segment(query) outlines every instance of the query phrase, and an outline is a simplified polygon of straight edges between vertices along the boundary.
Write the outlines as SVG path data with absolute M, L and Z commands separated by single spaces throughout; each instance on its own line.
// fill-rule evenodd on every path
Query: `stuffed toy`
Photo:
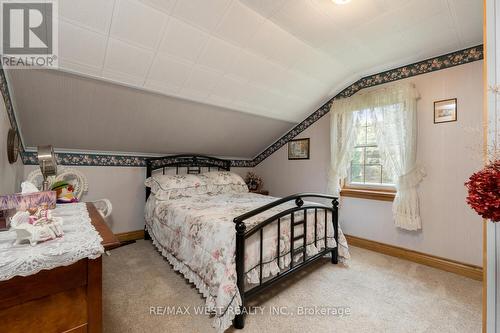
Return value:
M 74 186 L 69 183 L 65 181 L 58 181 L 53 184 L 51 189 L 56 192 L 57 196 L 57 203 L 71 203 L 78 202 L 78 200 L 74 195 Z

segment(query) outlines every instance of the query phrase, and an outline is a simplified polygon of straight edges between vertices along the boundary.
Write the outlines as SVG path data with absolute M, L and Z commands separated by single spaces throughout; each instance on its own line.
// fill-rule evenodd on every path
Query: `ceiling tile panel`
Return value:
M 144 85 L 145 88 L 152 91 L 159 93 L 164 94 L 171 96 L 178 96 L 180 93 L 181 88 L 182 87 L 171 84 L 169 84 L 165 82 L 155 82 L 152 80 L 148 80 Z
M 445 0 L 410 0 L 406 5 L 401 7 L 396 10 L 391 12 L 391 16 L 399 18 L 399 29 L 404 30 L 412 28 L 417 26 L 430 17 L 433 17 L 440 14 L 442 17 L 449 16 L 449 9 Z M 476 24 L 481 23 L 482 26 L 482 22 L 476 22 Z M 481 4 L 477 5 L 482 8 Z
M 382 3 L 385 0 L 356 0 L 352 1 L 347 5 L 337 5 L 330 0 L 310 0 L 309 3 L 319 12 L 329 18 L 329 22 L 335 26 L 331 30 L 331 32 L 338 31 L 343 32 L 347 32 L 373 19 L 387 11 L 393 10 L 409 0 L 391 0 L 392 2 L 397 1 L 397 3 L 387 7 L 384 12 Z
M 234 100 L 238 100 L 246 94 L 246 81 L 240 78 L 228 75 L 225 75 L 219 79 L 213 89 L 212 94 L 223 98 L 224 99 L 232 101 Z
M 322 97 L 325 96 L 329 89 L 326 85 L 322 85 L 313 79 L 312 79 L 299 75 L 299 80 L 290 81 L 284 84 L 283 83 L 283 87 L 288 94 L 302 98 L 307 98 L 317 100 Z
M 181 18 L 209 32 L 213 31 L 222 18 L 232 0 L 188 0 L 190 1 L 180 0 L 177 4 L 173 13 L 174 16 Z
M 170 57 L 158 54 L 155 58 L 149 72 L 149 76 L 147 77 L 146 84 L 149 82 L 160 85 L 164 84 L 168 86 L 175 86 L 182 87 L 188 78 L 190 74 L 193 64 L 188 62 L 181 61 L 177 59 Z
M 312 46 L 317 47 L 323 44 L 328 37 L 328 32 L 334 33 L 336 28 L 333 21 L 319 11 L 307 1 L 293 1 L 282 7 L 271 19 L 279 25 L 287 27 L 286 29 L 303 41 Z
M 411 41 L 411 43 L 418 52 L 424 58 L 441 54 L 442 52 L 447 53 L 443 50 L 460 49 L 460 44 L 449 15 L 436 15 L 432 17 L 424 19 L 412 28 L 402 31 L 407 41 Z
M 163 39 L 159 48 L 159 52 L 165 53 L 194 62 L 197 60 L 201 50 L 207 42 L 209 38 L 208 34 L 198 29 L 175 18 L 171 18 L 169 22 Z
M 208 41 L 207 45 L 198 59 L 198 63 L 205 66 L 215 69 L 224 73 L 230 73 L 236 71 L 236 62 L 238 57 L 242 51 L 241 49 L 217 37 L 213 37 Z
M 150 66 L 154 56 L 153 52 L 148 50 L 139 48 L 130 44 L 110 38 L 106 55 L 106 59 L 104 69 L 144 79 Z
M 281 9 L 285 4 L 289 3 L 289 0 L 271 0 L 273 1 L 267 0 L 239 0 L 244 4 L 258 13 L 263 17 L 267 18 L 273 15 L 277 11 Z
M 233 99 L 232 98 L 220 96 L 213 93 L 204 101 L 207 103 L 218 106 L 232 109 L 233 105 L 232 103 Z
M 59 14 L 60 16 L 92 29 L 100 32 L 104 34 L 108 34 L 110 25 L 114 2 L 116 0 L 88 0 L 84 1 L 78 0 L 66 0 L 58 2 L 59 8 Z
M 270 76 L 273 76 L 275 72 L 279 71 L 280 66 L 273 63 L 260 56 L 249 52 L 243 51 L 238 58 L 237 63 L 236 74 L 248 80 L 255 82 L 259 82 L 264 83 L 269 81 Z
M 341 48 L 335 47 L 333 44 L 329 49 L 329 54 L 336 60 L 341 63 L 345 64 L 346 68 L 349 73 L 358 74 L 362 74 L 369 67 L 374 65 L 373 56 L 372 51 L 365 44 L 365 42 L 362 43 L 356 40 L 350 39 L 343 43 L 341 43 L 342 47 Z
M 230 8 L 226 13 L 219 25 L 216 33 L 223 38 L 236 44 L 245 47 L 256 32 L 259 27 L 264 23 L 264 18 L 242 4 L 238 1 L 233 1 Z
M 178 1 L 181 2 L 185 2 L 182 0 L 140 0 L 140 1 L 149 6 L 163 12 L 167 14 L 171 14 L 172 11 Z
M 294 70 L 297 70 L 309 76 L 321 81 L 325 83 L 329 83 L 333 80 L 331 79 L 340 76 L 344 76 L 348 69 L 342 62 L 336 61 L 325 53 L 319 52 L 314 50 L 305 57 L 299 60 L 293 67 Z M 337 73 L 334 75 L 331 73 Z
M 159 11 L 143 4 L 141 2 L 129 0 L 115 0 L 117 1 L 111 29 L 111 36 L 151 49 L 155 49 L 161 37 L 163 29 L 168 17 Z
M 90 66 L 94 68 L 101 68 L 103 64 L 106 48 L 106 36 L 65 22 L 59 21 L 59 55 L 62 59 L 81 64 Z
M 59 67 L 64 71 L 66 71 L 77 74 L 83 74 L 86 76 L 92 76 L 97 77 L 101 76 L 102 68 L 101 66 L 97 67 L 81 64 L 83 63 L 77 63 L 70 61 L 69 60 L 60 58 L 59 61 Z
M 297 38 L 290 34 L 274 23 L 270 21 L 266 21 L 258 30 L 254 37 L 249 41 L 248 48 L 257 53 L 262 55 L 275 63 L 281 64 L 286 67 L 288 67 L 296 63 L 304 53 L 312 52 L 314 49 Z
M 477 5 L 477 2 L 481 2 L 480 0 L 476 1 L 464 0 L 455 0 L 450 2 L 451 9 L 454 10 L 456 17 L 456 29 L 459 29 L 464 47 L 476 45 L 475 44 L 482 38 L 483 32 L 482 26 L 476 23 L 482 21 L 483 13 L 482 7 Z
M 135 76 L 120 72 L 107 69 L 102 70 L 102 77 L 108 80 L 119 83 L 123 84 L 132 85 L 142 85 L 144 80 L 142 77 Z
M 213 70 L 199 66 L 195 66 L 192 70 L 191 74 L 184 86 L 183 89 L 189 91 L 196 91 L 201 96 L 205 99 L 209 96 L 213 89 L 217 81 L 221 79 L 222 74 Z

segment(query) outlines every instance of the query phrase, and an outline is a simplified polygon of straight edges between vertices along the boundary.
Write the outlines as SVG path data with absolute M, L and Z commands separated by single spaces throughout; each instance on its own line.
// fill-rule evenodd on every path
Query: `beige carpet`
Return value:
M 244 332 L 439 332 L 481 332 L 481 283 L 446 272 L 353 247 L 351 251 L 352 257 L 348 267 L 332 265 L 326 260 L 312 266 L 290 278 L 267 294 L 254 300 L 251 304 L 262 307 L 264 313 L 247 316 Z M 150 315 L 150 307 L 183 306 L 190 307 L 191 312 L 195 306 L 203 306 L 204 302 L 200 294 L 162 258 L 149 241 L 139 241 L 134 244 L 111 251 L 111 256 L 104 256 L 103 288 L 104 332 L 216 332 L 211 327 L 211 319 L 205 315 Z M 299 306 L 333 312 L 336 307 L 346 307 L 351 314 L 340 317 L 317 314 L 298 316 Z M 270 315 L 271 307 L 294 315 Z M 230 332 L 239 332 L 230 328 Z

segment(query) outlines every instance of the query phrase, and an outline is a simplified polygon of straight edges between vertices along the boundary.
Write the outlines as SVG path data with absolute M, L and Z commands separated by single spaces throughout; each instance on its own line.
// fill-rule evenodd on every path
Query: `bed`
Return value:
M 344 235 L 338 225 L 338 199 L 329 195 L 310 193 L 295 194 L 284 198 L 276 198 L 248 192 L 245 184 L 224 185 L 222 191 L 213 186 L 206 190 L 198 190 L 206 185 L 215 183 L 213 177 L 239 177 L 229 173 L 231 161 L 198 155 L 178 155 L 147 159 L 147 167 L 145 223 L 145 239 L 151 239 L 154 245 L 176 270 L 197 287 L 206 299 L 206 307 L 213 315 L 213 325 L 220 333 L 231 325 L 240 329 L 244 328 L 245 304 L 248 299 L 296 271 L 325 256 L 330 256 L 333 265 L 350 256 Z M 178 178 L 198 177 L 202 182 L 190 188 L 197 190 L 173 198 L 170 191 L 167 198 L 161 195 L 163 188 L 155 185 L 162 176 L 170 173 L 192 175 Z M 327 201 L 328 205 L 304 200 Z

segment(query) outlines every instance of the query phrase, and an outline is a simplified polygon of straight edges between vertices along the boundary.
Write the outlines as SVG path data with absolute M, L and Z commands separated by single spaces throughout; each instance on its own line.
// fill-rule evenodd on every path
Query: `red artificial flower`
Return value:
M 473 174 L 465 184 L 468 190 L 468 195 L 466 200 L 468 205 L 484 218 L 496 222 L 500 221 L 500 160 L 496 160 L 479 171 Z

